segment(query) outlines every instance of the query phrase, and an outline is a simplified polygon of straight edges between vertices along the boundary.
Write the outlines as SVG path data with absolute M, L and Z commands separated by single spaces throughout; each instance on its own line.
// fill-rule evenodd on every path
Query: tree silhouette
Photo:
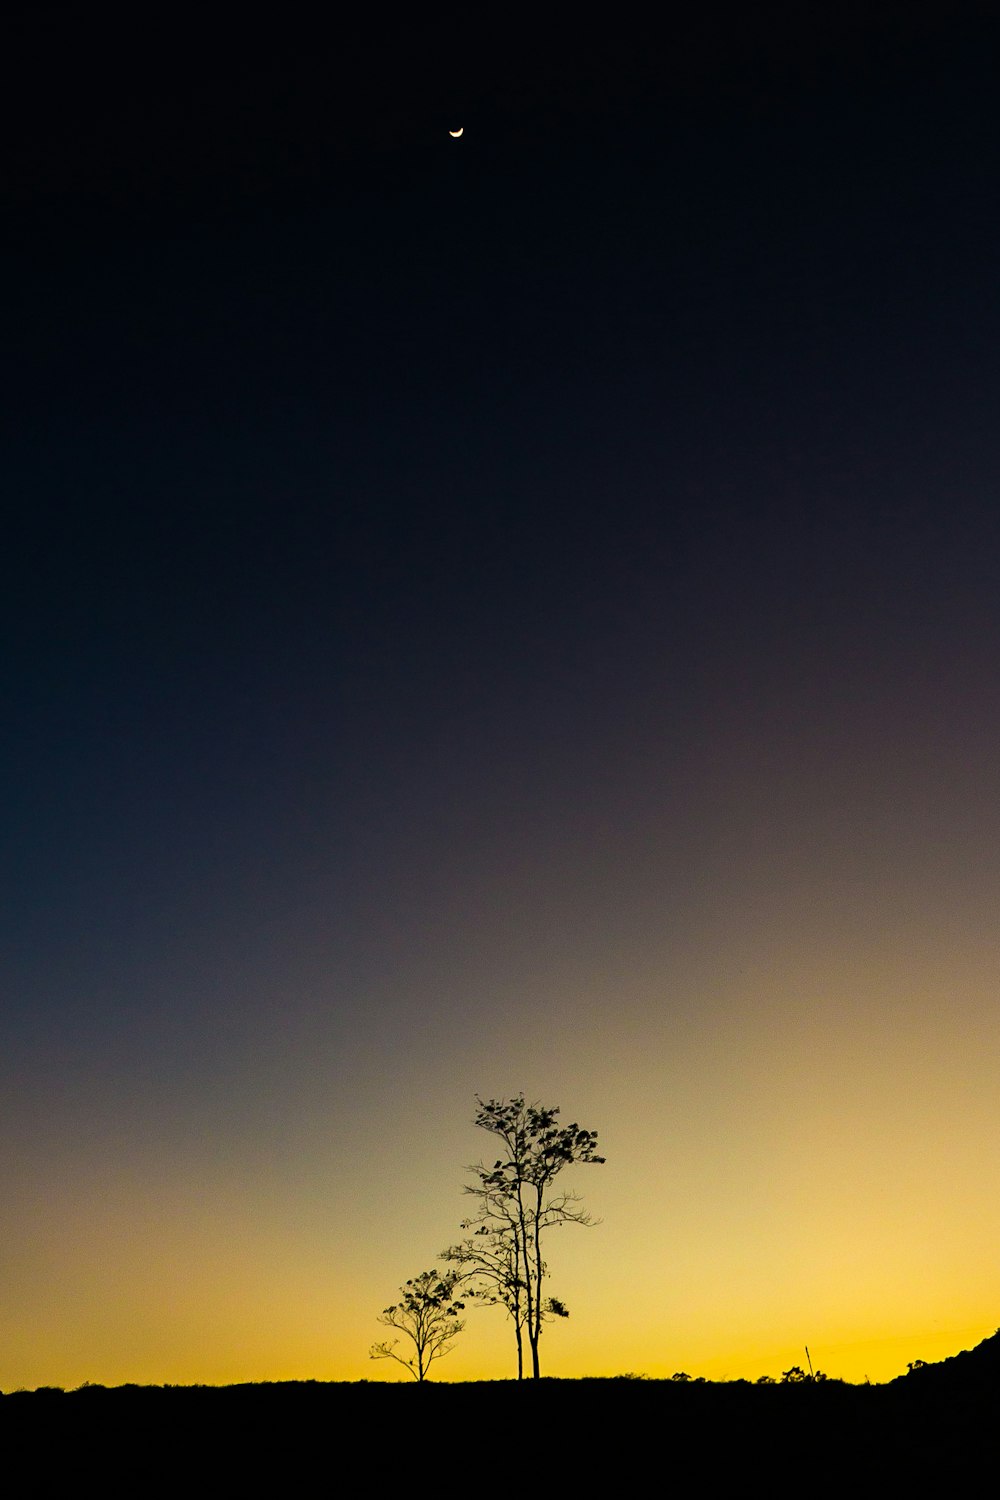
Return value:
M 401 1301 L 383 1310 L 377 1320 L 384 1325 L 399 1330 L 413 1343 L 413 1355 L 409 1358 L 395 1352 L 399 1339 L 372 1344 L 369 1353 L 371 1359 L 390 1358 L 403 1365 L 418 1382 L 423 1382 L 432 1363 L 452 1351 L 454 1338 L 464 1329 L 464 1321 L 456 1315 L 464 1309 L 464 1302 L 454 1299 L 459 1277 L 453 1270 L 440 1275 L 435 1269 L 421 1273 L 401 1287 Z
M 524 1336 L 530 1348 L 533 1378 L 540 1378 L 539 1344 L 543 1323 L 552 1316 L 568 1317 L 568 1310 L 559 1299 L 542 1294 L 547 1268 L 542 1255 L 543 1236 L 552 1226 L 568 1223 L 590 1225 L 595 1221 L 581 1207 L 576 1193 L 554 1191 L 552 1184 L 561 1171 L 574 1163 L 601 1164 L 606 1159 L 597 1154 L 597 1135 L 576 1125 L 558 1125 L 559 1109 L 526 1103 L 523 1093 L 510 1100 L 482 1100 L 477 1094 L 475 1124 L 500 1141 L 501 1153 L 491 1167 L 481 1162 L 470 1168 L 477 1181 L 464 1189 L 477 1200 L 477 1211 L 461 1225 L 474 1233 L 445 1253 L 478 1300 L 503 1305 L 514 1323 L 518 1357 L 518 1379 L 524 1378 Z

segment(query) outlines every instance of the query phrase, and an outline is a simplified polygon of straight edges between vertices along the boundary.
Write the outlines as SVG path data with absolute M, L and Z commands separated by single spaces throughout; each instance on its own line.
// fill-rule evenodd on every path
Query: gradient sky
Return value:
M 546 1374 L 773 1375 L 811 1355 L 829 1374 L 881 1380 L 973 1344 L 996 1329 L 1000 1063 L 1000 491 L 996 73 L 986 6 L 924 3 L 759 19 L 718 6 L 663 38 L 471 36 L 397 36 L 391 57 L 359 37 L 140 34 L 19 32 L 7 160 L 5 452 L 3 990 L 0 1018 L 0 1385 L 395 1378 L 366 1358 L 379 1310 L 459 1232 L 464 1167 L 490 1148 L 471 1125 L 474 1097 L 525 1092 L 599 1132 L 608 1165 L 574 1174 L 601 1226 L 563 1232 L 551 1246 L 552 1289 L 572 1310 L 544 1339 Z M 476 1313 L 441 1379 L 512 1375 L 514 1342 L 499 1311 Z

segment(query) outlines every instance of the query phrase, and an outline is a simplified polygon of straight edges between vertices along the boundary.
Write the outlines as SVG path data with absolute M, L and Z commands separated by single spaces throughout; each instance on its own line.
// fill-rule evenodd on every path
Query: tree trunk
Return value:
M 529 1339 L 531 1345 L 536 1378 L 537 1378 L 537 1355 L 535 1350 L 534 1309 L 533 1302 L 535 1289 L 530 1250 L 531 1244 L 530 1230 L 523 1201 L 523 1185 L 518 1181 L 517 1188 L 517 1218 L 516 1233 L 518 1237 L 519 1251 L 524 1266 L 526 1299 L 526 1321 Z
M 542 1288 L 544 1269 L 540 1246 L 540 1231 L 543 1202 L 542 1186 L 535 1184 L 535 1202 L 531 1218 L 531 1225 L 533 1237 L 533 1265 L 535 1280 L 534 1310 L 529 1313 L 530 1324 L 529 1329 L 533 1366 L 533 1378 L 537 1380 L 540 1376 L 539 1343 L 542 1324 L 542 1309 L 543 1305 Z

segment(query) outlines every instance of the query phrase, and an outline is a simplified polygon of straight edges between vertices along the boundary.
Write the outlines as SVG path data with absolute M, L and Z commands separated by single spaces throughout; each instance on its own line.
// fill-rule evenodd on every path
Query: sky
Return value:
M 705 7 L 661 35 L 505 31 L 484 42 L 470 21 L 393 35 L 192 31 L 155 7 L 132 35 L 100 20 L 15 15 L 5 91 L 4 400 L 2 978 L 0 1002 L 0 1386 L 406 1378 L 368 1356 L 380 1309 L 460 1235 L 469 1166 L 491 1149 L 472 1123 L 476 1099 L 527 1094 L 598 1133 L 606 1163 L 566 1175 L 600 1223 L 553 1237 L 550 1287 L 572 1314 L 543 1335 L 543 1373 L 759 1377 L 805 1361 L 850 1380 L 883 1380 L 976 1343 L 996 1329 L 1000 1063 L 1000 570 L 996 38 L 984 5 Z M 513 1334 L 497 1309 L 475 1311 L 440 1379 L 513 1376 Z

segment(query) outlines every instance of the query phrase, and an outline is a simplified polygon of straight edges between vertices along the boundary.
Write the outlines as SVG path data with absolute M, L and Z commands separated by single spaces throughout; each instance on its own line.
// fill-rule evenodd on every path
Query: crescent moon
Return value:
M 457 138 L 462 136 L 464 132 L 464 127 L 460 127 L 459 129 L 455 130 L 449 130 L 449 135 L 454 138 Z

